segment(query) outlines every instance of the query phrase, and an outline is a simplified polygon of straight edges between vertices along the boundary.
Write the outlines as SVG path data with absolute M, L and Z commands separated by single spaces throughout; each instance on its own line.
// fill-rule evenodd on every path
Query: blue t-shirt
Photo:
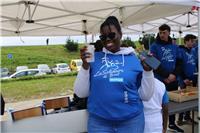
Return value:
M 138 90 L 141 84 L 142 73 L 143 69 L 138 58 L 134 54 L 124 55 L 120 55 L 106 54 L 102 52 L 96 52 L 95 55 L 95 62 L 91 63 L 90 68 L 90 94 L 88 100 L 88 110 L 90 113 L 109 120 L 125 120 L 132 117 L 136 116 L 143 111 L 143 105 L 139 95 Z
M 166 104 L 169 103 L 169 98 L 166 90 L 165 92 L 162 99 L 162 104 Z
M 153 43 L 150 49 L 150 50 L 153 55 L 154 56 L 161 62 L 161 66 L 166 72 L 171 73 L 175 70 L 177 58 L 180 58 L 178 46 L 177 48 L 177 45 L 169 44 L 159 44 L 158 42 L 154 42 L 156 43 Z M 162 77 L 159 75 L 155 73 L 155 77 L 161 81 L 163 81 L 164 77 Z
M 197 72 L 195 57 L 195 55 L 193 54 L 195 54 L 192 49 L 189 49 L 185 47 L 180 47 L 180 52 L 181 58 L 183 62 L 182 68 L 183 70 L 182 76 L 183 74 L 183 79 L 187 79 L 185 78 L 192 80 L 194 80 L 194 73 Z

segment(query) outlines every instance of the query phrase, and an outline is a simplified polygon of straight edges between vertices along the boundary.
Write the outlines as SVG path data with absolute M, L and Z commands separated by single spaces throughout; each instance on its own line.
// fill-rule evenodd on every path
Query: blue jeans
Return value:
M 91 114 L 89 114 L 88 125 L 88 133 L 143 133 L 144 131 L 144 116 L 143 112 L 133 118 L 127 120 L 119 121 L 113 121 L 107 120 Z

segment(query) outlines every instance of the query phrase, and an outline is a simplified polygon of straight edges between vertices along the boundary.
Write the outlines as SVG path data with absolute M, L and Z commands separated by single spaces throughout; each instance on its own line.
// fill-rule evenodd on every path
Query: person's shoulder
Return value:
M 159 80 L 155 78 L 154 79 L 155 83 L 155 87 L 159 89 L 160 90 L 165 91 L 166 89 L 165 84 Z
M 104 55 L 104 52 L 100 51 L 96 52 L 95 51 L 95 55 Z
M 154 89 L 155 93 L 156 93 L 160 96 L 164 96 L 164 95 L 166 92 L 166 88 L 164 83 L 159 80 L 155 78 L 155 91 Z
M 198 46 L 196 46 L 192 48 L 193 53 L 194 52 L 198 52 Z
M 179 52 L 180 52 L 184 53 L 188 51 L 188 50 L 184 45 L 180 45 L 178 46 Z
M 183 45 L 178 45 L 176 46 L 180 49 L 185 49 L 185 46 Z
M 156 41 L 152 43 L 150 47 L 151 50 L 157 49 L 159 47 L 163 45 L 161 45 L 157 42 Z
M 154 47 L 158 45 L 158 43 L 156 41 L 152 43 L 151 46 L 152 47 Z

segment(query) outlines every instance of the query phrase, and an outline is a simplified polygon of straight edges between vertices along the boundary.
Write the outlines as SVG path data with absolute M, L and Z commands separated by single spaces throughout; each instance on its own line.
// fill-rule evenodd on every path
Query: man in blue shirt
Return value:
M 168 35 L 170 35 L 170 28 L 168 25 L 164 24 L 159 27 L 159 32 L 157 36 L 156 40 L 152 45 L 150 49 L 150 50 L 154 57 L 156 57 L 161 63 L 157 70 L 154 71 L 155 75 L 155 77 L 164 83 L 166 87 L 166 90 L 169 91 L 178 90 L 178 83 L 177 76 L 180 74 L 181 70 L 181 60 L 179 56 L 178 50 L 178 46 L 173 44 L 172 43 L 172 38 Z M 170 115 L 169 118 L 169 124 L 168 126 L 171 131 L 174 131 L 182 133 L 185 132 L 177 126 L 176 127 L 175 120 L 175 115 Z
M 181 74 L 179 78 L 179 84 L 182 90 L 183 89 L 187 87 L 185 86 L 196 86 L 197 84 L 197 75 L 194 74 L 197 73 L 197 63 L 195 59 L 196 59 L 194 51 L 192 49 L 196 41 L 196 36 L 195 36 L 191 34 L 187 34 L 184 38 L 184 41 L 185 45 L 183 45 L 179 46 L 180 50 L 180 55 L 182 59 L 183 63 L 182 66 L 182 70 Z M 183 125 L 185 123 L 189 123 L 196 122 L 191 119 L 190 115 L 190 111 L 187 111 L 185 114 L 184 118 L 185 122 L 183 120 L 183 114 L 182 112 L 179 116 L 178 125 Z

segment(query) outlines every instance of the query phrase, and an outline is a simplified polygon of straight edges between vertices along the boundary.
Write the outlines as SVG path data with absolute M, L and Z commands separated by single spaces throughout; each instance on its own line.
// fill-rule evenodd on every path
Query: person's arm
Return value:
M 154 69 L 154 73 L 155 73 L 163 77 L 164 78 L 168 78 L 168 77 L 170 73 L 167 72 L 161 65 L 161 63 L 158 68 L 155 70 Z M 159 59 L 157 54 L 158 50 L 157 49 L 156 44 L 153 44 L 150 49 L 151 54 L 156 58 Z
M 166 133 L 167 129 L 168 115 L 168 104 L 164 104 L 162 105 L 162 109 L 163 123 L 163 133 Z
M 183 57 L 182 52 L 184 52 L 184 53 L 186 52 L 181 49 L 183 48 L 176 47 L 176 54 L 175 58 L 176 56 L 175 68 L 173 72 L 171 73 L 170 74 L 168 78 L 167 79 L 169 80 L 169 84 L 171 82 L 173 82 L 178 79 L 176 78 L 183 73 L 182 67 L 183 63 Z
M 86 70 L 82 67 L 79 72 L 75 81 L 74 86 L 74 92 L 78 97 L 83 98 L 88 97 L 89 95 L 89 89 L 90 85 L 89 76 L 89 70 L 90 69 Z
M 141 85 L 138 91 L 141 99 L 144 101 L 148 101 L 152 96 L 154 92 L 154 84 L 155 86 L 154 80 L 154 76 L 153 71 L 143 71 L 142 76 Z
M 181 74 L 183 71 L 182 67 L 183 65 L 183 59 L 184 57 L 182 53 L 185 53 L 185 50 L 181 50 L 183 49 L 179 47 L 176 47 L 176 62 L 174 71 L 172 73 L 176 76 L 181 75 Z
M 81 57 L 83 64 L 82 62 L 82 66 L 78 74 L 74 84 L 74 92 L 78 97 L 83 98 L 88 97 L 89 93 L 90 81 L 89 77 L 90 79 L 90 65 L 87 61 L 87 58 L 91 57 L 90 56 L 87 52 L 87 46 L 84 46 L 84 47 L 80 49 L 80 59 Z
M 162 109 L 163 123 L 163 133 L 166 133 L 167 129 L 168 117 L 168 107 L 169 99 L 166 89 L 162 99 Z
M 174 71 L 172 73 L 176 76 L 180 75 L 183 71 L 182 69 L 182 65 L 183 63 L 182 59 L 178 58 L 176 59 L 176 63 Z
M 176 60 L 175 68 L 173 72 L 169 74 L 168 78 L 163 81 L 166 83 L 170 83 L 175 81 L 176 79 L 177 81 L 177 77 L 182 74 L 180 73 L 183 73 L 182 66 L 182 59 L 178 58 Z
M 178 80 L 178 84 L 180 87 L 182 89 L 186 87 L 186 84 L 185 84 L 182 76 L 178 76 L 177 79 Z

